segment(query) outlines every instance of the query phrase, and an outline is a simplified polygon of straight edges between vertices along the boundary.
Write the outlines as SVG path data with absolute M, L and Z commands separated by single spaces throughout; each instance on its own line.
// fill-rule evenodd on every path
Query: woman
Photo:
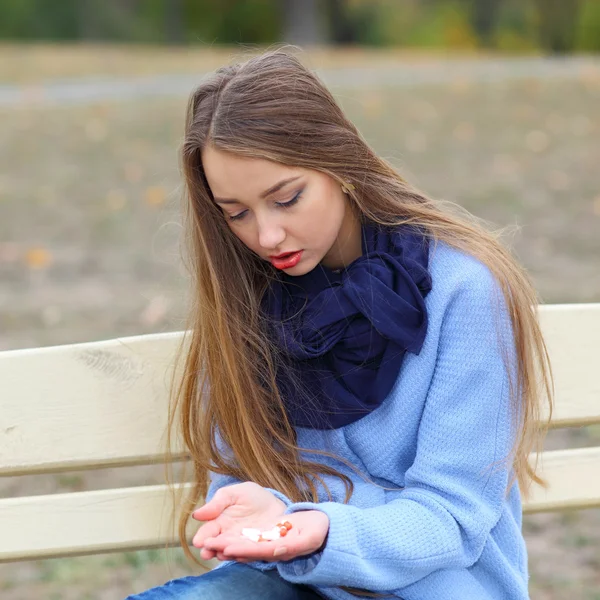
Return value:
M 190 96 L 182 155 L 186 187 L 188 237 L 195 290 L 182 378 L 170 410 L 170 425 L 178 421 L 195 470 L 195 486 L 182 513 L 179 530 L 186 555 L 196 560 L 184 539 L 188 515 L 203 522 L 192 541 L 202 559 L 219 558 L 218 568 L 199 576 L 176 579 L 131 598 L 199 598 L 346 599 L 370 595 L 408 600 L 481 599 L 521 600 L 527 598 L 527 552 L 521 532 L 521 498 L 532 481 L 542 483 L 526 458 L 544 433 L 537 423 L 543 398 L 551 400 L 551 372 L 535 311 L 538 300 L 527 275 L 498 240 L 467 214 L 458 215 L 414 189 L 366 143 L 321 82 L 293 56 L 279 49 L 218 70 Z M 285 536 L 270 540 L 245 537 L 243 529 L 267 530 L 288 520 Z

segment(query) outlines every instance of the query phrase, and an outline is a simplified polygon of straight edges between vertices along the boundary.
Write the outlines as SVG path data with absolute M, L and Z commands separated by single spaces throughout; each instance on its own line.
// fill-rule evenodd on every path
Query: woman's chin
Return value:
M 298 276 L 305 275 L 313 269 L 315 265 L 308 266 L 302 262 L 297 265 L 293 267 L 283 270 L 287 275 L 294 276 Z
M 301 276 L 306 274 L 313 270 L 317 265 L 314 261 L 305 259 L 300 261 L 296 266 L 283 270 L 287 275 L 294 276 Z

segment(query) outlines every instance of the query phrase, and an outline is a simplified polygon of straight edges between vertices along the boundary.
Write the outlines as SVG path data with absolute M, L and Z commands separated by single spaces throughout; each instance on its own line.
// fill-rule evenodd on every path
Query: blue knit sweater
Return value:
M 327 513 L 331 523 L 325 546 L 321 551 L 285 562 L 252 562 L 255 569 L 277 568 L 281 576 L 290 582 L 312 586 L 326 598 L 344 600 L 357 599 L 337 586 L 347 586 L 387 593 L 404 600 L 521 600 L 528 598 L 527 552 L 521 532 L 521 500 L 517 483 L 506 492 L 512 468 L 504 462 L 515 438 L 514 413 L 509 400 L 509 374 L 514 375 L 515 352 L 511 326 L 499 287 L 487 267 L 472 257 L 441 242 L 431 248 L 430 269 L 434 286 L 426 299 L 429 318 L 427 337 L 419 355 L 407 354 L 393 390 L 376 410 L 350 425 L 334 430 L 297 429 L 299 447 L 325 449 L 350 461 L 375 482 L 395 491 L 385 490 L 363 480 L 341 462 L 306 454 L 306 458 L 329 464 L 351 477 L 356 488 L 348 504 L 344 504 L 344 486 L 338 478 L 325 477 L 334 497 L 331 502 L 323 489 L 318 503 L 293 503 L 276 490 L 270 490 L 287 504 L 286 513 L 313 508 Z M 206 500 L 220 487 L 237 482 L 231 478 L 214 474 Z

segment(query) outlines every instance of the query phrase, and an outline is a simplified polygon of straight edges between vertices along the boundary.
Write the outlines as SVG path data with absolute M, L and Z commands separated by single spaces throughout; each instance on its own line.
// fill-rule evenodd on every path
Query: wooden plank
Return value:
M 545 305 L 539 307 L 540 322 L 551 360 L 555 381 L 556 402 L 553 417 L 553 427 L 579 426 L 600 423 L 600 303 L 588 304 Z
M 68 556 L 117 551 L 133 550 L 177 544 L 174 528 L 169 526 L 172 498 L 165 484 L 130 488 L 4 499 L 0 500 L 0 530 L 3 534 L 0 549 L 0 562 L 37 558 Z M 531 499 L 523 508 L 527 513 L 600 506 L 600 480 L 598 476 L 600 461 L 600 447 L 548 452 L 543 455 L 543 471 L 550 483 L 550 490 L 535 489 Z M 190 541 L 200 525 L 190 518 L 188 525 L 188 537 Z
M 537 485 L 532 491 L 531 498 L 524 507 L 524 511 L 529 513 L 570 509 L 578 509 L 596 507 L 600 507 L 600 447 L 549 451 L 542 453 L 539 464 L 541 475 L 548 479 L 549 487 L 546 491 Z
M 175 530 L 169 523 L 172 498 L 165 485 L 127 488 L 4 499 L 0 499 L 0 529 L 2 536 L 0 547 L 0 562 L 41 558 L 72 556 L 117 551 L 129 551 L 177 544 Z M 190 542 L 201 523 L 190 519 L 188 538 Z
M 2 408 L 0 412 L 0 475 L 6 475 L 152 463 L 163 460 L 167 418 L 168 392 L 176 348 L 182 333 L 168 333 L 157 335 L 137 336 L 99 342 L 4 352 L 0 353 L 0 380 L 2 387 Z
M 176 348 L 181 339 L 181 331 L 163 334 L 129 337 L 106 341 L 0 353 L 0 382 L 2 386 L 2 404 L 0 412 L 0 476 L 87 468 L 154 463 L 164 460 L 164 433 L 166 429 L 168 389 Z M 553 423 L 555 427 L 600 423 L 600 378 L 598 374 L 600 329 L 600 304 L 540 306 L 540 317 L 555 371 L 557 399 Z M 181 448 L 178 457 L 186 456 Z

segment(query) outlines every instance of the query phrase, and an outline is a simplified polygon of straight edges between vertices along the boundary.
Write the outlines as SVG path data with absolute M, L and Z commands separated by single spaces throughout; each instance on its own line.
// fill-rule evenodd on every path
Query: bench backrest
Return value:
M 0 476 L 6 476 L 137 465 L 156 464 L 163 461 L 168 392 L 175 354 L 182 333 L 167 333 L 90 343 L 0 352 Z M 15 560 L 142 549 L 179 543 L 169 522 L 171 497 L 165 485 L 147 486 L 0 499 L 0 562 Z M 540 307 L 540 318 L 554 369 L 556 393 L 553 427 L 568 427 L 600 423 L 600 304 L 548 305 Z M 537 488 L 525 509 L 529 512 L 600 506 L 600 447 L 543 452 L 541 464 L 543 475 L 551 482 L 548 490 Z M 196 522 L 190 522 L 189 539 L 197 529 Z M 181 460 L 187 456 L 181 448 L 174 458 Z

